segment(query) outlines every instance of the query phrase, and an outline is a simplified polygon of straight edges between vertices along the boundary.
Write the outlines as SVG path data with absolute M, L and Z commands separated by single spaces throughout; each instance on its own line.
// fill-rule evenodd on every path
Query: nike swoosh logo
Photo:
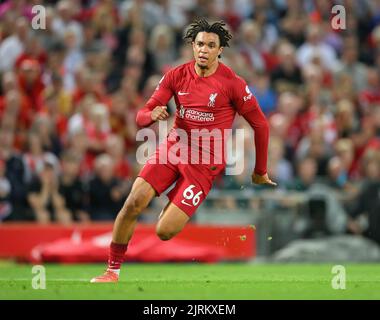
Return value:
M 183 200 L 180 202 L 188 206 L 192 206 L 192 205 L 185 202 L 185 200 Z
M 187 92 L 183 92 L 179 91 L 178 94 L 179 95 L 186 95 L 190 93 Z

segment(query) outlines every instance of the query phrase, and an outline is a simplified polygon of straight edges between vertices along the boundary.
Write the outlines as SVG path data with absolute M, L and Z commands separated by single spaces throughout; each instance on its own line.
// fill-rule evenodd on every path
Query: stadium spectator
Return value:
M 88 148 L 88 138 L 83 128 L 70 134 L 68 134 L 66 143 L 66 150 L 75 154 L 80 160 L 80 166 L 79 173 L 80 177 L 83 181 L 87 181 L 92 175 L 93 171 L 93 158 L 91 154 L 87 152 Z
M 266 62 L 264 58 L 262 49 L 261 44 L 261 33 L 262 31 L 259 26 L 255 21 L 251 20 L 247 20 L 242 23 L 240 28 L 241 38 L 242 36 L 240 51 L 246 59 L 247 63 L 255 71 L 265 71 L 267 67 Z
M 115 164 L 110 155 L 102 154 L 96 158 L 94 167 L 95 173 L 94 177 L 89 182 L 88 190 L 89 208 L 90 219 L 94 221 L 107 220 L 111 220 L 115 219 L 116 212 L 121 205 L 126 195 L 126 188 L 120 184 L 120 180 L 115 177 Z
M 18 81 L 20 89 L 22 93 L 26 98 L 30 109 L 35 113 L 41 110 L 42 107 L 40 99 L 40 96 L 43 91 L 45 87 L 42 77 L 42 71 L 41 66 L 37 60 L 33 59 L 26 59 L 20 62 L 20 66 L 18 72 Z
M 380 46 L 380 29 L 379 25 L 376 25 L 368 36 L 369 46 L 369 48 L 367 48 L 366 53 L 365 59 L 367 63 L 372 64 L 374 61 L 374 59 L 379 50 Z
M 69 119 L 68 128 L 68 134 L 70 137 L 83 132 L 85 135 L 85 156 L 86 162 L 92 169 L 94 158 L 105 150 L 105 144 L 108 137 L 111 132 L 108 109 L 104 104 L 96 103 L 93 96 L 87 95 L 80 104 L 79 112 L 75 114 Z
M 324 124 L 321 120 L 315 120 L 312 124 L 310 130 L 307 135 L 302 138 L 299 143 L 296 151 L 296 155 L 297 159 L 302 159 L 307 157 L 311 157 L 316 160 L 317 164 L 317 176 L 323 177 L 327 175 L 327 166 L 328 160 L 331 156 L 332 152 L 329 141 L 325 137 L 327 130 Z
M 138 90 L 138 85 L 135 79 L 125 76 L 122 81 L 120 89 L 116 93 L 112 95 L 112 100 L 110 110 L 110 125 L 112 133 L 117 134 L 123 138 L 126 146 L 127 150 L 134 150 L 136 142 L 135 136 L 136 138 L 137 127 L 135 121 L 137 111 L 143 102 L 144 101 Z M 157 83 L 158 82 L 154 82 L 154 89 Z
M 278 125 L 280 125 L 279 129 L 280 133 L 286 135 L 287 139 L 287 149 L 290 149 L 287 153 L 287 157 L 292 161 L 293 161 L 295 151 L 300 140 L 304 134 L 306 130 L 309 123 L 308 119 L 303 120 L 302 117 L 303 115 L 302 110 L 304 102 L 301 97 L 291 92 L 283 92 L 278 98 L 276 118 L 276 122 L 278 119 L 279 121 Z M 283 115 L 283 117 L 277 116 L 277 114 Z
M 128 49 L 126 53 L 126 62 L 125 75 L 132 77 L 139 83 L 141 83 L 141 81 L 145 81 L 147 74 L 148 76 L 153 69 L 152 57 L 147 53 L 145 48 L 141 47 L 138 45 L 131 45 Z M 144 70 L 147 65 L 148 69 Z
M 3 221 L 11 214 L 12 210 L 12 205 L 10 200 L 11 196 L 11 184 L 7 177 L 6 176 L 6 164 L 4 160 L 0 159 L 0 222 Z
M 50 152 L 59 157 L 62 149 L 62 145 L 60 140 L 56 132 L 56 127 L 53 126 L 53 123 L 47 114 L 38 114 L 34 119 L 34 121 L 30 129 L 37 134 L 42 144 L 43 151 Z
M 63 84 L 63 79 L 59 74 L 53 73 L 51 76 L 50 83 L 44 90 L 41 94 L 42 106 L 41 112 L 49 114 L 52 119 L 56 119 L 56 116 L 68 117 L 72 115 L 73 111 L 72 97 L 70 93 L 64 89 Z
M 171 0 L 157 0 L 155 9 L 157 13 L 160 24 L 166 25 L 172 29 L 176 32 L 180 32 L 182 27 L 186 24 L 185 15 L 183 11 L 183 5 L 175 1 Z
M 368 85 L 366 88 L 359 92 L 359 101 L 360 111 L 363 115 L 367 115 L 374 106 L 380 104 L 380 76 L 378 71 L 374 68 L 368 68 L 367 73 L 367 81 Z
M 96 30 L 93 25 L 91 21 L 85 21 L 83 24 L 83 35 L 84 37 L 83 42 L 81 47 L 84 52 L 87 50 L 90 52 L 93 50 L 102 50 L 106 49 L 106 47 L 102 41 L 97 37 Z
M 355 107 L 353 103 L 349 100 L 339 100 L 336 107 L 335 118 L 335 124 L 337 132 L 337 138 L 346 138 L 350 137 L 353 133 L 357 131 L 359 125 L 358 120 L 355 115 Z
M 317 63 L 311 63 L 306 65 L 302 68 L 302 72 L 304 83 L 304 91 L 306 102 L 308 106 L 312 106 L 329 103 L 331 99 L 328 87 L 332 84 L 332 79 L 329 74 L 327 74 L 321 65 Z
M 305 36 L 304 31 L 308 25 L 308 20 L 307 18 L 304 4 L 298 0 L 289 0 L 285 9 L 282 15 L 283 16 L 279 23 L 279 31 L 281 35 L 298 48 L 300 46 L 305 42 Z
M 58 175 L 59 169 L 59 161 L 57 157 L 53 153 L 48 151 L 44 151 L 43 147 L 43 143 L 40 136 L 37 132 L 31 131 L 28 134 L 28 146 L 27 150 L 23 155 L 23 159 L 26 171 L 25 173 L 26 179 L 29 182 L 33 177 L 37 175 L 43 170 L 45 162 L 49 161 L 50 164 L 54 166 L 54 170 Z
M 380 140 L 380 106 L 376 106 L 372 111 L 371 115 L 373 120 L 373 124 L 375 128 L 375 134 L 378 140 L 379 138 Z
M 107 139 L 110 134 L 109 113 L 107 107 L 103 104 L 96 104 L 91 106 L 90 115 L 90 120 L 84 128 L 87 135 L 88 141 L 88 151 L 95 156 L 105 151 L 106 143 Z
M 307 28 L 307 38 L 306 42 L 299 47 L 297 51 L 297 60 L 301 67 L 303 67 L 310 63 L 317 63 L 321 65 L 325 71 L 334 72 L 338 69 L 338 62 L 336 53 L 332 47 L 323 42 L 321 31 L 322 32 L 320 25 L 316 24 L 310 24 Z
M 3 95 L 12 90 L 18 90 L 18 86 L 17 79 L 15 72 L 11 71 L 7 71 L 2 74 L 2 81 L 1 83 L 2 95 L 0 98 L 2 102 L 3 99 Z
M 380 217 L 379 213 L 380 211 L 380 151 L 370 151 L 363 157 L 362 164 L 365 174 L 365 179 L 354 205 L 350 212 L 350 217 L 347 226 L 349 232 L 356 234 L 361 234 L 375 241 L 380 244 L 380 227 L 379 229 Z
M 144 0 L 132 1 L 126 0 L 122 2 L 120 8 L 120 12 L 122 20 L 125 25 L 129 25 L 135 28 L 144 29 L 144 32 L 149 33 L 154 26 L 158 24 L 160 19 L 156 4 L 150 1 Z
M 18 17 L 15 22 L 14 33 L 9 36 L 3 40 L 0 44 L 0 72 L 3 72 L 12 70 L 17 58 L 24 50 L 25 43 L 28 37 L 29 32 L 27 19 L 23 17 Z
M 14 144 L 15 134 L 10 128 L 0 127 L 0 141 L 2 142 L 2 146 L 0 149 L 0 161 L 4 161 L 6 166 L 6 172 L 5 174 L 11 185 L 11 192 L 10 199 L 12 208 L 12 212 L 9 218 L 11 220 L 29 220 L 31 219 L 26 199 L 27 188 L 26 190 L 25 169 L 22 157 L 14 148 Z
M 236 2 L 232 0 L 226 0 L 224 3 L 224 7 L 222 11 L 221 16 L 226 23 L 230 26 L 235 33 L 238 29 L 243 19 L 243 18 L 238 11 L 236 7 Z
M 123 140 L 121 136 L 113 134 L 108 137 L 106 143 L 106 153 L 111 156 L 115 164 L 115 176 L 121 180 L 121 181 L 127 185 L 129 185 L 131 181 L 127 181 L 132 178 L 133 172 L 133 168 L 130 163 L 128 158 L 126 156 L 125 149 L 125 145 Z
M 297 176 L 294 180 L 287 184 L 287 189 L 290 190 L 302 191 L 306 191 L 316 182 L 317 166 L 317 161 L 311 157 L 307 157 L 300 160 L 297 164 Z
M 340 190 L 344 190 L 346 186 L 348 183 L 348 173 L 346 169 L 344 168 L 342 160 L 337 156 L 331 158 L 328 163 L 328 183 L 330 187 Z
M 63 210 L 67 211 L 70 221 L 76 221 L 87 222 L 91 220 L 87 211 L 87 199 L 85 187 L 79 175 L 80 173 L 80 168 L 81 160 L 79 156 L 72 151 L 66 151 L 62 156 L 61 166 L 62 170 L 59 181 L 58 193 L 64 198 Z
M 44 99 L 43 109 L 40 114 L 48 118 L 51 125 L 54 129 L 56 134 L 59 141 L 56 141 L 64 148 L 63 144 L 66 142 L 67 136 L 67 126 L 68 120 L 67 116 L 65 116 L 63 112 L 58 112 L 59 98 L 56 96 L 49 96 Z M 57 151 L 60 152 L 60 150 Z
M 69 0 L 60 0 L 57 4 L 57 15 L 53 18 L 52 25 L 53 30 L 56 35 L 60 40 L 64 39 L 68 32 L 73 33 L 73 38 L 75 38 L 75 41 L 73 45 L 77 46 L 81 46 L 83 39 L 83 29 L 81 24 L 74 19 L 75 11 L 75 1 Z
M 44 67 L 47 61 L 47 54 L 43 46 L 40 38 L 32 35 L 26 40 L 25 45 L 24 51 L 18 56 L 15 62 L 15 69 L 17 70 L 21 67 L 22 63 L 26 60 L 31 60 L 36 61 L 39 63 L 39 67 L 42 68 Z
M 361 160 L 366 153 L 370 150 L 380 150 L 380 139 L 375 136 L 376 128 L 373 120 L 370 116 L 362 119 L 360 128 L 361 129 L 351 135 L 351 139 L 353 143 L 354 147 L 354 157 L 352 165 L 350 171 L 351 177 L 356 179 L 360 179 L 362 175 L 360 168 L 360 164 Z
M 158 25 L 153 28 L 150 36 L 148 44 L 148 49 L 152 57 L 153 61 L 153 72 L 162 73 L 165 71 L 165 67 L 168 67 L 177 57 L 174 48 L 175 35 L 173 31 L 166 25 Z
M 341 163 L 343 168 L 341 169 L 347 174 L 349 178 L 352 178 L 352 169 L 354 158 L 354 146 L 352 141 L 348 138 L 341 138 L 336 141 L 334 145 L 334 150 L 336 155 L 339 159 Z
M 96 97 L 91 94 L 87 94 L 76 106 L 76 112 L 69 118 L 68 123 L 68 134 L 71 135 L 76 133 L 76 132 L 84 130 L 88 126 L 91 121 L 91 108 L 96 102 Z
M 291 164 L 288 160 L 284 158 L 285 148 L 284 141 L 279 137 L 275 136 L 271 136 L 270 140 L 269 149 L 268 155 L 269 155 L 268 163 L 269 173 L 278 183 L 280 187 L 284 187 L 289 180 L 290 182 L 293 178 L 293 169 Z
M 88 47 L 83 50 L 84 58 L 84 66 L 89 69 L 93 71 L 98 80 L 102 84 L 100 88 L 104 95 L 106 90 L 108 90 L 104 84 L 106 78 L 107 78 L 111 65 L 111 51 L 106 49 L 101 46 L 94 46 L 92 47 Z
M 43 48 L 50 54 L 54 47 L 58 43 L 60 43 L 60 41 L 57 37 L 53 27 L 53 22 L 55 18 L 55 8 L 51 6 L 46 6 L 45 9 L 45 28 L 46 29 L 38 30 L 35 35 L 39 37 Z
M 58 175 L 56 172 L 56 163 L 50 159 L 47 159 L 43 161 L 42 167 L 38 174 L 32 177 L 31 181 L 28 188 L 28 195 L 27 195 L 29 204 L 33 211 L 37 223 L 44 224 L 55 221 L 64 224 L 71 223 L 71 218 L 69 212 L 66 210 L 64 198 L 59 193 L 59 186 Z
M 353 80 L 354 87 L 356 93 L 360 92 L 366 88 L 367 84 L 367 67 L 363 63 L 359 61 L 359 43 L 358 39 L 354 36 L 348 36 L 344 38 L 343 43 L 342 54 L 339 62 L 339 66 L 335 74 L 335 77 L 338 77 L 344 73 L 350 76 Z
M 335 75 L 335 77 L 332 90 L 331 91 L 331 99 L 336 103 L 340 100 L 349 100 L 355 103 L 356 104 L 358 99 L 358 95 L 357 95 L 354 82 L 354 78 L 352 77 L 347 73 L 343 72 L 344 73 L 339 73 Z
M 78 40 L 77 36 L 75 32 L 71 30 L 67 30 L 64 34 L 65 56 L 63 60 L 63 67 L 65 71 L 64 76 L 64 85 L 66 90 L 72 92 L 76 86 L 76 82 L 75 75 L 79 68 L 83 65 L 84 61 L 82 50 L 78 44 Z
M 15 145 L 18 149 L 22 148 L 26 138 L 26 132 L 30 127 L 33 120 L 34 114 L 30 107 L 30 105 L 25 97 L 17 90 L 9 90 L 4 96 L 3 100 L 0 100 L 0 111 L 1 125 L 10 128 L 15 131 Z
M 248 85 L 252 93 L 254 94 L 260 105 L 264 114 L 268 115 L 272 112 L 275 111 L 277 95 L 271 87 L 269 74 L 265 73 L 257 72 L 251 77 L 252 81 L 248 82 Z
M 278 45 L 277 51 L 277 55 L 279 63 L 271 73 L 271 81 L 275 90 L 279 93 L 286 91 L 296 91 L 298 87 L 302 84 L 302 77 L 301 70 L 296 63 L 295 48 L 293 45 L 287 42 L 284 42 Z
M 59 41 L 55 40 L 54 40 L 51 45 L 49 49 L 48 61 L 47 62 L 46 68 L 44 71 L 44 75 L 47 82 L 52 81 L 53 74 L 60 75 L 63 79 L 65 75 L 65 71 L 63 67 L 63 63 L 65 56 L 65 47 L 63 43 Z
M 250 16 L 259 26 L 261 30 L 262 39 L 261 40 L 261 47 L 264 53 L 269 54 L 271 53 L 278 40 L 278 31 L 275 22 L 276 18 L 276 14 L 267 1 L 263 1 L 262 6 L 258 6 L 256 0 L 254 10 Z
M 100 0 L 95 3 L 86 13 L 86 17 L 83 18 L 83 20 L 89 19 L 91 22 L 91 28 L 95 34 L 109 49 L 113 49 L 116 45 L 116 38 L 113 32 L 119 24 L 119 15 L 118 10 L 114 1 L 108 0 Z
M 91 70 L 87 68 L 81 68 L 76 71 L 75 75 L 75 79 L 76 85 L 74 91 L 72 92 L 72 96 L 74 107 L 74 112 L 78 107 L 80 102 L 86 97 L 91 97 L 95 99 L 95 101 L 103 103 L 108 103 L 108 97 L 104 93 L 103 86 L 101 82 L 100 84 L 100 79 L 96 75 L 96 73 Z

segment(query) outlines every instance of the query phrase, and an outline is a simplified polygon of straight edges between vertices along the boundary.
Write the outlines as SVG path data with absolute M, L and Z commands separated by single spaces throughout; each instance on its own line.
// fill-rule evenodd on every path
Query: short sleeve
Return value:
M 162 105 L 166 105 L 174 94 L 174 69 L 173 69 L 169 71 L 161 78 L 152 96 L 152 98 L 156 100 Z
M 237 112 L 241 115 L 253 110 L 258 107 L 258 103 L 255 97 L 251 92 L 245 80 L 240 77 L 236 76 L 232 82 L 231 87 L 232 85 L 231 96 L 232 103 L 236 109 Z

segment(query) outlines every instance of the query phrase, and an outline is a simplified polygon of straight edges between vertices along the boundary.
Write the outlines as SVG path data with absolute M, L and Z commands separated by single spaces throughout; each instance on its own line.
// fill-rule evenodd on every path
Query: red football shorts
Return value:
M 203 164 L 176 164 L 170 163 L 160 164 L 158 157 L 159 152 L 158 149 L 146 163 L 138 175 L 150 184 L 156 192 L 157 197 L 175 183 L 174 188 L 169 191 L 168 196 L 169 200 L 186 213 L 190 218 L 194 213 L 207 196 L 211 188 L 215 178 L 220 171 L 221 167 Z

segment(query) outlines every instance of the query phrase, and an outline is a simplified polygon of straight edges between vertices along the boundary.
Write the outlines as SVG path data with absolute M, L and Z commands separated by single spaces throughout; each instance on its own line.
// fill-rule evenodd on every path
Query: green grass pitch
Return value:
M 380 299 L 380 264 L 344 264 L 346 271 L 346 290 L 334 290 L 330 284 L 334 276 L 332 272 L 333 264 L 256 264 L 248 263 L 200 264 L 124 264 L 122 269 L 121 278 L 118 284 L 89 284 L 91 277 L 98 275 L 104 270 L 104 265 L 100 264 L 60 265 L 52 264 L 46 264 L 46 289 L 36 290 L 32 288 L 32 265 L 4 262 L 0 264 L 0 300 L 17 299 L 131 299 L 137 300 L 160 299 L 186 300 L 199 299 L 231 300 L 238 299 L 246 300 L 279 299 Z

